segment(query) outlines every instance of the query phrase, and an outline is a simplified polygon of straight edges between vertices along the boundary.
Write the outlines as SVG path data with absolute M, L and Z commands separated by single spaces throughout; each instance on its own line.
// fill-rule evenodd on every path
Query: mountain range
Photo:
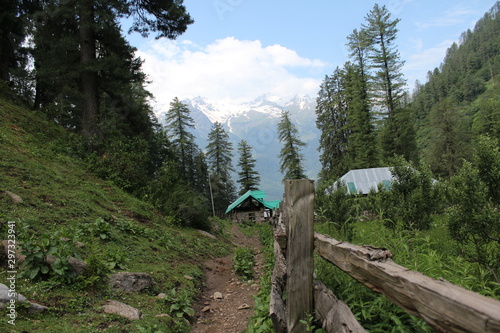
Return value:
M 279 170 L 280 161 L 278 156 L 282 146 L 278 139 L 277 126 L 282 111 L 288 111 L 292 122 L 297 126 L 300 134 L 300 139 L 307 144 L 301 151 L 304 156 L 304 168 L 309 179 L 315 179 L 320 169 L 318 147 L 320 133 L 316 126 L 315 99 L 307 95 L 297 95 L 292 98 L 286 98 L 266 94 L 258 97 L 252 101 L 236 105 L 225 105 L 201 97 L 187 98 L 181 101 L 189 108 L 191 116 L 195 122 L 194 136 L 199 147 L 203 149 L 207 146 L 207 138 L 215 122 L 221 123 L 228 133 L 233 144 L 233 168 L 238 172 L 237 164 L 239 159 L 237 148 L 240 140 L 246 140 L 253 149 L 253 156 L 256 160 L 256 170 L 260 176 L 260 184 L 259 189 L 265 191 L 267 195 L 266 200 L 281 200 L 283 191 L 282 175 Z M 161 123 L 164 123 L 164 115 L 159 117 Z M 236 181 L 236 172 L 234 177 Z

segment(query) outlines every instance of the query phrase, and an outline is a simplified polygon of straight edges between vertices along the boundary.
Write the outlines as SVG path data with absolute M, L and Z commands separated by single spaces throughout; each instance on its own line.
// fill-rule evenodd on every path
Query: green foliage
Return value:
M 152 169 L 151 158 L 149 152 L 149 143 L 145 140 L 137 138 L 133 138 L 126 141 L 115 141 L 108 144 L 103 152 L 99 156 L 95 153 L 89 157 L 89 167 L 91 171 L 100 177 L 111 181 L 121 188 L 129 192 L 140 193 L 141 189 L 147 184 L 150 178 L 148 171 Z
M 207 230 L 211 227 L 208 221 L 209 211 L 209 207 L 208 200 L 200 193 L 198 193 L 181 179 L 178 172 L 178 168 L 176 164 L 172 162 L 166 162 L 160 169 L 155 181 L 151 183 L 150 188 L 151 197 L 150 199 L 158 209 L 165 213 L 172 215 L 176 224 L 191 227 Z
M 316 191 L 316 211 L 318 215 L 317 220 L 321 223 L 326 224 L 331 233 L 334 230 L 341 235 L 343 239 L 350 240 L 352 237 L 352 215 L 354 211 L 353 203 L 353 196 L 347 194 L 347 188 L 345 184 L 328 182 L 320 185 Z
M 240 156 L 238 166 L 241 169 L 238 173 L 238 179 L 237 181 L 240 185 L 240 189 L 239 194 L 240 196 L 250 190 L 257 190 L 260 181 L 260 177 L 257 171 L 255 171 L 256 161 L 252 156 L 251 148 L 245 140 L 242 140 L 238 146 L 238 151 Z
M 427 163 L 431 165 L 433 171 L 445 177 L 450 177 L 457 173 L 461 163 L 461 158 L 470 159 L 470 145 L 478 136 L 486 134 L 498 138 L 499 118 L 499 87 L 498 83 L 500 46 L 497 41 L 496 36 L 499 32 L 499 26 L 500 18 L 495 14 L 500 7 L 497 1 L 491 8 L 476 24 L 473 30 L 463 32 L 459 43 L 454 43 L 450 46 L 440 67 L 428 72 L 427 83 L 418 85 L 412 99 L 412 106 L 415 110 L 415 118 L 417 122 L 417 132 L 419 148 Z
M 207 138 L 206 156 L 210 173 L 209 179 L 210 183 L 211 200 L 213 200 L 214 206 L 216 212 L 224 212 L 227 207 L 235 198 L 235 189 L 231 174 L 234 170 L 232 164 L 233 151 L 232 144 L 229 140 L 229 135 L 219 122 L 215 122 Z
M 392 187 L 389 197 L 389 201 L 386 203 L 390 218 L 394 221 L 399 221 L 406 230 L 424 230 L 429 229 L 432 215 L 439 206 L 439 199 L 434 188 L 433 179 L 430 170 L 424 166 L 420 167 L 418 171 L 412 164 L 407 162 L 403 159 L 399 158 L 391 172 L 395 178 L 392 182 Z
M 38 240 L 29 240 L 23 243 L 23 255 L 27 255 L 23 265 L 23 269 L 20 275 L 21 278 L 28 278 L 32 280 L 42 279 L 48 277 L 52 267 L 45 260 L 46 256 L 55 254 L 57 252 L 57 248 L 52 245 L 50 239 L 46 236 Z
M 92 223 L 91 223 L 86 226 L 86 230 L 91 234 L 100 239 L 104 241 L 109 240 L 112 238 L 113 228 L 111 224 L 107 221 L 101 217 L 97 219 Z
M 306 319 L 304 320 L 300 320 L 300 323 L 304 324 L 306 327 L 306 332 L 323 333 L 325 333 L 325 330 L 321 328 L 317 329 L 314 315 L 312 314 L 307 313 L 306 315 Z
M 242 277 L 242 278 L 246 280 L 250 280 L 254 277 L 253 267 L 255 263 L 255 258 L 254 260 L 255 254 L 253 248 L 244 248 L 240 247 L 236 249 L 235 254 L 233 258 L 233 266 L 235 273 Z
M 470 163 L 465 162 L 463 167 L 457 175 L 451 180 L 452 188 L 452 200 L 455 205 L 450 208 L 450 216 L 449 227 L 451 236 L 465 246 L 463 250 L 463 255 L 473 261 L 480 263 L 492 271 L 498 279 L 500 272 L 500 214 L 498 210 L 498 205 L 495 205 L 488 194 L 488 188 L 479 175 L 479 170 Z
M 268 225 L 264 224 L 260 225 L 254 225 L 254 228 L 258 228 L 260 237 L 261 244 L 263 245 L 263 250 L 265 261 L 265 268 L 264 273 L 261 279 L 259 292 L 254 298 L 255 303 L 254 314 L 249 319 L 246 333 L 270 333 L 274 332 L 272 321 L 269 314 L 269 307 L 271 288 L 271 275 L 274 264 L 274 254 L 273 247 L 274 241 L 272 228 Z
M 188 292 L 174 289 L 173 287 L 162 301 L 166 302 L 169 306 L 168 309 L 168 313 L 178 318 L 183 318 L 190 319 L 194 317 L 194 310 L 191 305 L 193 301 L 193 296 Z
M 22 265 L 22 269 L 19 277 L 37 281 L 51 279 L 67 284 L 71 284 L 76 279 L 76 274 L 73 268 L 68 261 L 70 257 L 74 252 L 67 242 L 51 238 L 47 235 L 43 235 L 39 238 L 32 235 L 22 243 L 22 252 L 26 257 Z M 47 260 L 48 255 L 56 257 L 51 265 Z M 56 238 L 59 234 L 55 233 Z
M 300 140 L 297 127 L 291 122 L 289 114 L 287 111 L 283 111 L 281 115 L 281 119 L 277 126 L 279 140 L 282 144 L 282 148 L 279 155 L 280 161 L 280 172 L 284 174 L 284 179 L 301 179 L 305 178 L 303 163 L 303 156 L 300 152 L 305 143 Z

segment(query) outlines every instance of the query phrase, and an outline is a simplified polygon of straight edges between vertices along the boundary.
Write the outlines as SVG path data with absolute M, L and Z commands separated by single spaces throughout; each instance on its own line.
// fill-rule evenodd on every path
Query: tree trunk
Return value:
M 93 68 L 96 58 L 96 40 L 94 32 L 94 4 L 93 0 L 82 0 L 80 3 L 80 63 L 82 67 L 81 75 L 82 109 L 82 132 L 86 138 L 91 139 L 97 132 L 97 125 L 99 113 L 98 94 L 98 79 L 96 70 Z

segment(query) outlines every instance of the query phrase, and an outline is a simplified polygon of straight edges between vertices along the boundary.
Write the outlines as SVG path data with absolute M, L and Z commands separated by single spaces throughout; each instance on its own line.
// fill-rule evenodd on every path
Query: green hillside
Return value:
M 160 214 L 149 204 L 119 189 L 109 181 L 104 181 L 88 172 L 83 161 L 72 155 L 73 135 L 47 119 L 42 113 L 33 111 L 2 98 L 0 104 L 0 239 L 8 239 L 8 229 L 14 230 L 17 242 L 27 250 L 28 259 L 25 264 L 14 268 L 18 273 L 15 283 L 16 290 L 31 301 L 49 307 L 43 314 L 31 314 L 18 303 L 19 314 L 13 326 L 7 323 L 7 310 L 1 310 L 0 332 L 70 332 L 76 329 L 80 332 L 156 332 L 155 325 L 163 332 L 185 332 L 189 330 L 188 318 L 189 306 L 202 282 L 201 262 L 212 256 L 221 256 L 229 251 L 228 244 L 208 237 L 195 229 L 178 227 L 174 223 L 176 219 Z M 108 289 L 106 277 L 111 273 L 120 271 L 149 273 L 154 281 L 154 287 L 137 293 L 125 294 Z M 107 300 L 121 301 L 142 311 L 143 318 L 137 322 L 102 312 L 102 306 Z M 71 255 L 87 263 L 89 268 L 85 274 L 78 276 L 73 275 L 67 260 Z M 62 260 L 49 267 L 42 261 L 36 261 L 36 255 L 54 254 Z M 2 252 L 0 283 L 6 284 L 8 275 L 7 256 Z M 182 310 L 172 313 L 171 304 L 176 304 Z M 218 232 L 222 235 L 224 225 L 219 221 Z M 160 292 L 168 296 L 164 300 L 156 297 Z M 34 280 L 27 279 L 30 274 Z

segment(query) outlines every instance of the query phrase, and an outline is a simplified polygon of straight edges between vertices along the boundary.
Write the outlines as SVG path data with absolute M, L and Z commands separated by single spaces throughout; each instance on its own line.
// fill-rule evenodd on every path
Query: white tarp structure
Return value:
M 391 181 L 395 178 L 391 175 L 390 167 L 382 167 L 378 168 L 360 169 L 352 170 L 347 173 L 338 180 L 343 183 L 347 186 L 348 194 L 367 194 L 373 189 L 377 192 L 379 184 L 383 184 L 386 189 L 390 189 L 391 185 Z

